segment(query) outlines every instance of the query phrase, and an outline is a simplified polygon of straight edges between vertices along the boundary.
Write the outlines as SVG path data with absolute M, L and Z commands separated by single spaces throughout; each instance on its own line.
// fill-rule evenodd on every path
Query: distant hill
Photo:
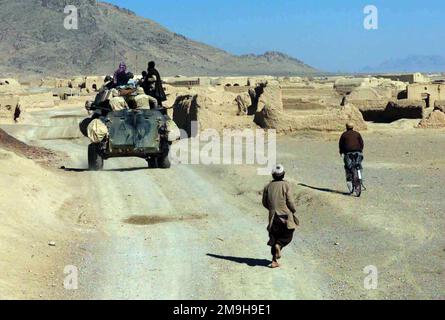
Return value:
M 18 0 L 12 1 L 0 0 L 0 73 L 18 73 L 22 75 L 55 76 L 65 76 L 83 74 L 110 74 L 121 60 L 126 61 L 128 66 L 137 73 L 146 68 L 148 60 L 155 60 L 164 75 L 170 75 L 285 75 L 311 74 L 318 71 L 299 60 L 277 52 L 268 52 L 263 55 L 250 55 L 236 56 L 224 51 L 189 39 L 173 32 L 150 20 L 136 16 L 133 12 L 112 5 L 91 0 Z M 63 11 L 66 5 L 76 5 L 79 13 L 79 30 L 67 30 L 62 26 L 66 16 Z
M 392 59 L 384 62 L 377 66 L 372 67 L 368 67 L 363 70 L 365 72 L 431 72 L 445 72 L 445 57 L 437 55 L 411 55 L 407 57 L 399 59 Z

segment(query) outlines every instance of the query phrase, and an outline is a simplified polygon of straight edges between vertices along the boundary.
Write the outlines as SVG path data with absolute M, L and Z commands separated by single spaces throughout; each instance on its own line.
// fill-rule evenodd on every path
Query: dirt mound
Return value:
M 13 152 L 18 155 L 31 159 L 43 164 L 50 164 L 55 165 L 61 158 L 54 152 L 47 149 L 38 147 L 30 146 L 23 142 L 13 137 L 4 131 L 5 130 L 0 129 L 0 148 Z
M 440 100 L 436 100 L 438 101 L 435 101 L 434 108 L 435 110 L 439 110 L 440 111 L 445 112 L 445 101 Z
M 439 110 L 435 110 L 425 119 L 424 119 L 419 123 L 418 127 L 421 128 L 445 128 L 445 113 Z
M 2 222 L 0 226 L 0 250 L 2 254 L 2 271 L 0 275 L 0 294 L 1 298 L 22 299 L 40 299 L 43 294 L 45 298 L 62 287 L 63 281 L 58 275 L 60 267 L 66 265 L 62 260 L 70 254 L 68 241 L 73 241 L 72 234 L 75 229 L 73 224 L 65 224 L 61 218 L 68 220 L 78 216 L 78 207 L 68 207 L 63 204 L 79 189 L 74 188 L 75 178 L 67 180 L 56 172 L 37 164 L 33 161 L 17 155 L 13 152 L 1 149 L 4 140 L 2 131 L 0 141 L 0 218 Z M 57 251 L 48 245 L 49 241 L 57 241 Z M 48 285 L 55 282 L 61 284 L 56 287 Z

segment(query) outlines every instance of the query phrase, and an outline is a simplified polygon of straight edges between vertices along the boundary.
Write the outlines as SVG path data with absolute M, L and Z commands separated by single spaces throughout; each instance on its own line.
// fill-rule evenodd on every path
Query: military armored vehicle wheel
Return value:
M 147 160 L 149 168 L 155 169 L 158 168 L 158 159 L 156 157 L 152 157 L 148 159 Z
M 99 144 L 98 144 L 93 143 L 88 146 L 88 160 L 89 170 L 97 171 L 102 170 L 104 165 L 104 161 L 102 157 L 99 153 Z
M 164 155 L 160 156 L 157 160 L 159 168 L 164 169 L 169 169 L 171 167 L 171 163 L 169 158 L 167 153 L 166 155 Z
M 168 153 L 166 156 L 162 155 L 157 157 L 153 157 L 147 160 L 149 168 L 155 169 L 157 168 L 164 169 L 168 169 L 171 167 L 171 163 L 168 157 Z

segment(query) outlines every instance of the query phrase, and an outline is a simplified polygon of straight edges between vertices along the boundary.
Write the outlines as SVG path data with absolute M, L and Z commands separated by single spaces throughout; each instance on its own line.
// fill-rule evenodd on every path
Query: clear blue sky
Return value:
M 106 1 L 131 10 L 142 16 L 153 20 L 173 31 L 188 37 L 223 49 L 234 54 L 261 53 L 272 50 L 281 51 L 302 60 L 311 65 L 326 71 L 358 71 L 369 65 L 373 66 L 392 58 L 403 58 L 412 54 L 445 56 L 445 0 L 439 0 L 303 0 L 129 0 L 108 0 Z M 364 29 L 363 22 L 365 15 L 362 10 L 369 4 L 375 5 L 379 10 L 379 29 L 370 31 Z

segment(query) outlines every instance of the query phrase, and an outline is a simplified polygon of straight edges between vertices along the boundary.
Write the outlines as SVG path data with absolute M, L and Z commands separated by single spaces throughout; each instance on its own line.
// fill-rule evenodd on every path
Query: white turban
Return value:
M 272 175 L 280 176 L 284 174 L 285 173 L 284 168 L 284 166 L 280 164 L 276 166 L 272 171 Z

